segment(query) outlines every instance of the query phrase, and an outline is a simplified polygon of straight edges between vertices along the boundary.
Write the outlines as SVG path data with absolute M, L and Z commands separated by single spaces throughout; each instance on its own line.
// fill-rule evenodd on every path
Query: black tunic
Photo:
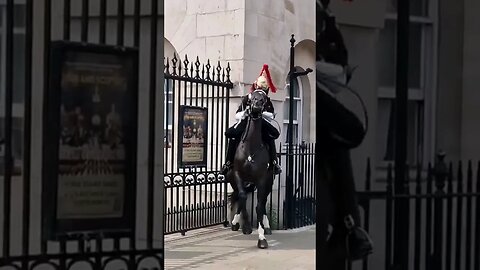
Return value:
M 262 124 L 262 133 L 264 141 L 268 141 L 277 139 L 280 135 L 279 131 L 267 121 L 264 119 L 262 119 L 263 123 Z M 240 123 L 229 128 L 224 134 L 229 138 L 239 138 L 243 133 L 246 127 L 247 120 L 246 122 L 244 118 Z M 237 113 L 245 110 L 249 104 L 249 99 L 248 94 L 242 98 L 242 101 L 237 110 Z M 264 111 L 274 114 L 274 108 L 270 98 L 267 95 L 267 101 L 264 107 Z

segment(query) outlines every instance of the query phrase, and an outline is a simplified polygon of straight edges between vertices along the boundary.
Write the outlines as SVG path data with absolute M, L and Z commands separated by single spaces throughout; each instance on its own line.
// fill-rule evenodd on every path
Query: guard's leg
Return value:
M 267 140 L 267 142 L 269 149 L 270 159 L 273 166 L 273 173 L 275 174 L 279 174 L 283 171 L 278 163 L 276 148 L 274 140 L 270 139 L 271 140 Z
M 237 141 L 235 138 L 231 138 L 229 141 L 227 146 L 226 163 L 222 165 L 221 174 L 226 175 L 233 165 L 233 161 L 237 145 Z
M 236 149 L 238 145 L 240 138 L 246 128 L 246 122 L 247 121 L 243 120 L 237 125 L 235 125 L 231 127 L 225 132 L 225 136 L 230 139 L 227 146 L 226 161 L 226 163 L 222 165 L 221 174 L 226 175 L 228 171 L 232 168 L 233 164 L 233 160 L 235 155 Z

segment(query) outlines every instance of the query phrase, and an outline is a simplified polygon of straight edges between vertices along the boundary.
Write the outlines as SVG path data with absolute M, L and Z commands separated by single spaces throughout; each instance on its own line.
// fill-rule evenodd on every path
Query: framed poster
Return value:
M 188 106 L 181 105 L 179 112 L 179 149 L 178 153 L 179 161 L 179 167 L 185 168 L 186 167 L 207 167 L 207 146 L 208 122 L 207 124 L 208 116 L 208 112 L 207 108 Z
M 51 240 L 70 235 L 90 233 L 129 233 L 135 221 L 136 153 L 137 144 L 138 60 L 138 51 L 134 49 L 60 41 L 51 44 L 50 86 L 46 94 L 46 121 L 44 125 L 43 181 L 44 209 L 44 237 Z

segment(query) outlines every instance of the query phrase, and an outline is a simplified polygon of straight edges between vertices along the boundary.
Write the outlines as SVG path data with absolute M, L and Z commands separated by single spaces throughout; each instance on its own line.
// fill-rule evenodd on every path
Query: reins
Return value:
M 251 112 L 251 108 L 247 110 L 248 121 L 246 129 L 242 137 L 241 141 L 244 142 L 249 131 L 251 120 L 255 121 L 262 118 L 262 113 L 261 113 L 256 117 L 252 116 Z M 255 90 L 254 89 L 253 93 L 260 93 L 266 96 L 266 93 L 262 90 L 257 90 L 259 89 Z M 263 111 L 265 104 L 264 102 L 260 111 L 263 112 Z
M 252 120 L 255 121 L 262 118 L 262 117 L 261 113 L 259 116 L 255 117 L 252 116 L 250 112 L 249 110 L 247 114 L 248 120 L 247 124 L 246 129 L 243 134 L 242 137 L 241 141 L 244 142 L 245 142 L 247 134 L 248 134 L 250 127 L 251 122 Z
M 244 143 L 245 143 L 247 135 L 248 135 L 252 121 L 256 121 L 260 119 L 262 119 L 262 113 L 261 113 L 256 117 L 254 117 L 251 113 L 251 107 L 247 112 L 247 116 L 248 120 L 246 128 L 241 138 L 241 142 Z M 253 162 L 253 158 L 258 152 L 259 151 L 264 148 L 264 144 L 262 142 L 260 146 L 252 155 L 249 155 L 247 161 L 254 163 Z M 267 95 L 261 90 L 256 90 L 253 92 L 259 92 L 263 94 L 263 95 Z M 262 106 L 261 112 L 263 111 L 265 103 Z

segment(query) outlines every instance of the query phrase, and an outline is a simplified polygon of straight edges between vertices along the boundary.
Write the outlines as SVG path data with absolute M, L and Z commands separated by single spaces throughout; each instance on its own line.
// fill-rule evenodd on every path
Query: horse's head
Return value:
M 263 111 L 265 105 L 267 101 L 267 96 L 265 92 L 263 90 L 257 89 L 250 94 L 250 104 L 251 110 L 250 114 L 254 117 L 256 117 L 260 115 Z

